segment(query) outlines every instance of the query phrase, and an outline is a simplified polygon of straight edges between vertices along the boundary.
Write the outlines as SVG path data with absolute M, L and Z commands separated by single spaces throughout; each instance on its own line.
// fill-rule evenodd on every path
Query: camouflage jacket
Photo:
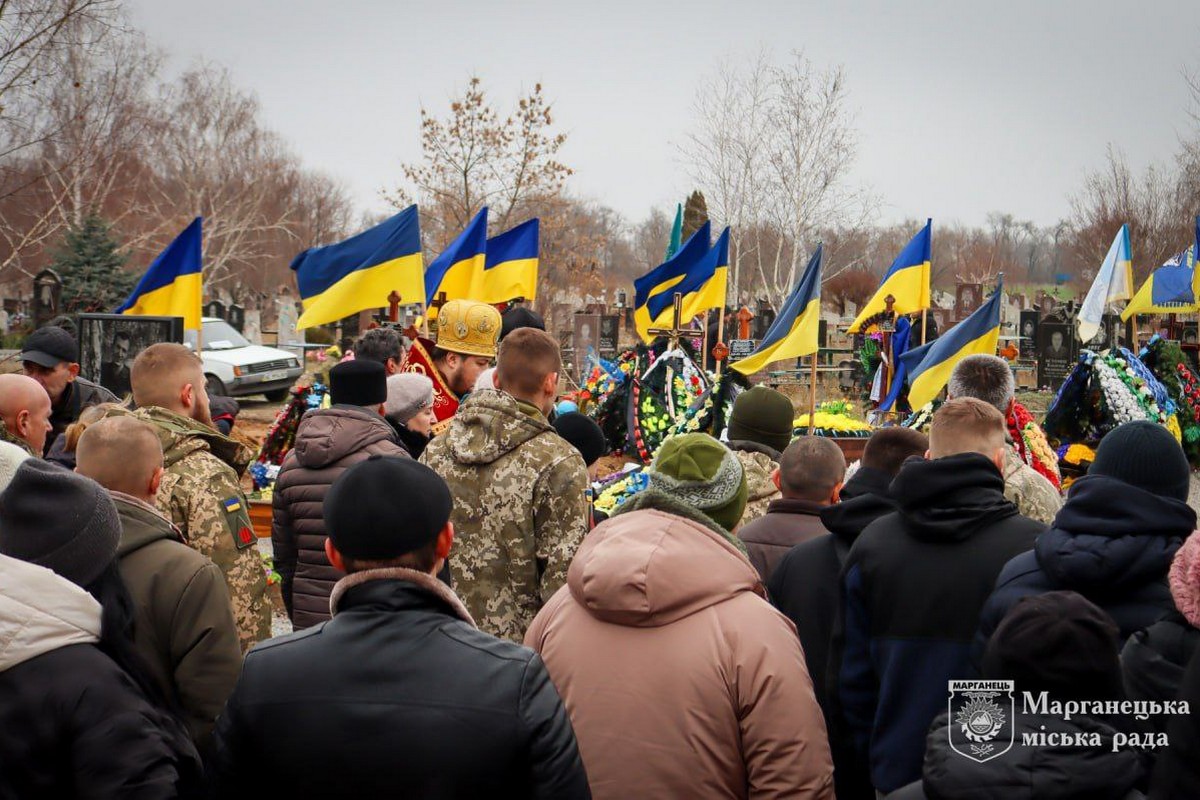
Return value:
M 240 485 L 240 478 L 253 456 L 247 447 L 200 423 L 158 407 L 145 407 L 133 413 L 136 417 L 154 426 L 163 447 L 165 470 L 157 497 L 157 506 L 180 530 L 188 543 L 210 559 L 221 569 L 228 587 L 243 652 L 255 643 L 270 638 L 272 612 L 267 593 L 266 575 L 248 513 L 248 505 Z
M 1063 498 L 1051 482 L 1026 463 L 1011 443 L 1006 449 L 1005 461 L 1003 470 L 1005 483 L 1004 494 L 1005 498 L 1016 504 L 1021 515 L 1047 525 L 1052 524 L 1058 511 L 1064 504 Z
M 538 410 L 500 391 L 484 390 L 473 392 L 459 409 L 446 433 L 434 438 L 420 458 L 446 480 L 454 499 L 455 542 L 449 560 L 456 590 L 482 631 L 520 643 L 538 610 L 566 580 L 568 567 L 587 529 L 587 470 L 577 450 L 558 435 Z
M 775 486 L 772 475 L 779 465 L 765 451 L 740 449 L 737 442 L 729 444 L 744 467 L 748 491 L 748 500 L 740 525 L 744 526 L 750 522 L 766 514 L 767 508 L 772 501 L 782 497 L 780 490 Z
M 31 456 L 38 457 L 27 442 L 8 431 L 6 425 L 3 420 L 0 420 L 0 441 L 4 441 L 14 445 L 20 448 Z

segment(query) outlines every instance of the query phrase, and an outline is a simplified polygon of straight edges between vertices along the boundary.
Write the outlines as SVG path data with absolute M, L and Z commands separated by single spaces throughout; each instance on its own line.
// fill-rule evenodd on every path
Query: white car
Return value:
M 209 395 L 238 396 L 265 394 L 268 400 L 279 402 L 286 399 L 291 388 L 304 371 L 303 365 L 294 353 L 275 348 L 253 345 L 223 319 L 202 317 L 203 334 L 201 356 Z M 189 343 L 194 347 L 194 339 Z

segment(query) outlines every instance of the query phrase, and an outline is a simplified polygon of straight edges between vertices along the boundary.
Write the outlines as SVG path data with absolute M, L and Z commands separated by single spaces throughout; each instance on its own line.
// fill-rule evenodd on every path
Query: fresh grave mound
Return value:
M 1139 355 L 1141 360 L 1162 385 L 1175 408 L 1175 419 L 1179 429 L 1178 436 L 1190 463 L 1194 466 L 1200 465 L 1200 378 L 1193 370 L 1190 363 L 1179 344 L 1155 335 Z

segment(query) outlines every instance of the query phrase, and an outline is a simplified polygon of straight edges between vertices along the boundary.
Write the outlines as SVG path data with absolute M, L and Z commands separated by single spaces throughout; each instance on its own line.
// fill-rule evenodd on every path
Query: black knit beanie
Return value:
M 452 499 L 446 483 L 433 470 L 409 458 L 374 455 L 348 469 L 334 481 L 322 504 L 327 534 L 341 555 L 366 560 L 383 560 L 396 558 L 425 546 L 434 540 L 450 518 Z
M 1186 501 L 1189 494 L 1191 470 L 1183 449 L 1166 428 L 1148 421 L 1135 421 L 1122 424 L 1107 434 L 1101 441 L 1089 471 L 1088 475 L 1104 475 L 1138 487 L 1156 495 Z
M 107 491 L 93 480 L 51 463 L 32 458 L 23 461 L 0 498 L 0 553 L 47 568 L 81 587 L 87 587 L 106 569 L 116 556 L 121 530 L 121 524 L 116 508 Z
M 1018 691 L 1048 692 L 1053 699 L 1116 699 L 1122 697 L 1122 677 L 1118 646 L 1118 628 L 1109 615 L 1076 592 L 1057 591 L 1022 598 L 1005 616 L 990 639 L 981 664 L 983 678 L 1014 680 Z
M 330 371 L 330 388 L 331 402 L 336 405 L 373 406 L 384 404 L 387 398 L 386 369 L 382 363 L 366 359 L 357 359 L 337 364 Z
M 604 434 L 596 422 L 584 414 L 577 412 L 570 412 L 556 417 L 552 424 L 560 436 L 574 446 L 580 453 L 585 463 L 590 466 L 602 456 L 607 449 Z
M 514 306 L 507 309 L 501 316 L 502 324 L 500 338 L 501 342 L 512 331 L 522 328 L 534 328 L 545 331 L 545 325 L 543 317 L 536 312 L 524 306 Z

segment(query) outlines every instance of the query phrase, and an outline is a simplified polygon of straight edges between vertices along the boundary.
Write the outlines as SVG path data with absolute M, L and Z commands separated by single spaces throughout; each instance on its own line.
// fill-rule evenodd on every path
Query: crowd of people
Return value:
M 440 308 L 437 340 L 406 341 L 390 327 L 367 331 L 329 375 L 331 406 L 306 412 L 274 486 L 271 544 L 292 633 L 272 638 L 266 563 L 260 555 L 240 480 L 253 454 L 215 420 L 198 357 L 183 345 L 153 344 L 131 366 L 132 396 L 122 401 L 79 377 L 78 348 L 68 331 L 42 328 L 25 340 L 22 374 L 0 375 L 0 797 L 166 798 L 170 797 L 671 798 L 1200 798 L 1200 606 L 1200 540 L 1188 498 L 1191 472 L 1181 447 L 1163 426 L 1126 422 L 1103 438 L 1088 472 L 1063 494 L 1024 459 L 1005 422 L 1015 400 L 1012 373 L 1002 358 L 974 355 L 957 364 L 927 434 L 897 426 L 876 430 L 852 465 L 832 440 L 793 435 L 793 403 L 762 385 L 739 394 L 722 438 L 693 432 L 666 438 L 646 469 L 647 485 L 602 520 L 591 510 L 590 486 L 607 445 L 597 425 L 579 412 L 557 413 L 562 354 L 535 314 L 456 300 Z M 954 681 L 1015 682 L 1014 702 L 955 712 Z

